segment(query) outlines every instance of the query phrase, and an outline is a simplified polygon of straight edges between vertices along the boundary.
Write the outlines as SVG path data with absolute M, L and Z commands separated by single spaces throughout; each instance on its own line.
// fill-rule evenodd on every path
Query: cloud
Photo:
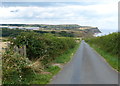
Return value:
M 0 23 L 38 23 L 45 24 L 43 23 L 52 24 L 66 24 L 64 23 L 71 24 L 78 24 L 83 25 L 96 26 L 100 28 L 103 32 L 106 31 L 115 31 L 117 28 L 117 14 L 118 14 L 117 10 L 118 6 L 117 7 L 117 2 L 113 2 L 113 0 L 101 2 L 104 0 L 91 4 L 90 3 L 86 5 L 87 4 L 82 5 L 83 2 L 86 3 L 90 2 L 92 3 L 94 1 L 92 0 L 84 0 L 81 4 L 81 2 L 76 4 L 77 3 L 68 3 L 70 4 L 64 3 L 54 3 L 59 5 L 43 6 L 28 6 L 28 7 L 23 6 L 19 6 L 13 7 L 15 6 L 5 7 L 0 7 L 0 13 L 1 11 L 0 17 L 2 20 Z M 10 12 L 12 11 L 16 11 L 16 12 Z M 54 4 L 53 2 L 52 4 Z M 15 10 L 19 10 L 17 11 Z
M 107 0 L 98 0 L 100 1 L 96 0 L 0 0 L 2 2 L 108 2 Z M 114 2 L 120 1 L 118 0 L 109 0 L 109 2 Z
M 103 16 L 101 15 L 106 16 L 116 14 L 117 9 L 116 8 L 114 5 L 110 4 L 106 5 L 106 4 L 102 5 L 91 5 L 85 6 L 75 5 L 71 5 L 55 7 L 48 7 L 50 8 L 42 7 L 16 7 L 2 8 L 0 9 L 2 13 L 1 15 L 0 13 L 0 17 L 7 17 L 5 18 L 12 17 L 12 18 L 19 17 L 17 18 L 22 17 L 34 17 L 35 19 L 36 15 L 38 19 L 38 17 L 43 18 L 61 18 L 63 15 L 63 18 L 66 18 L 68 16 L 69 18 L 73 17 L 77 17 L 77 18 L 83 15 L 86 16 L 87 14 L 87 17 L 96 16 Z M 19 10 L 19 12 L 13 13 L 9 13 L 13 10 Z M 112 11 L 110 10 L 113 9 Z

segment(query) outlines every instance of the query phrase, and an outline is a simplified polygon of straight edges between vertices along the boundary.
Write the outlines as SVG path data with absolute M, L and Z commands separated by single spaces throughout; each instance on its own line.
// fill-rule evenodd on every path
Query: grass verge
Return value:
M 56 63 L 66 63 L 71 60 L 71 59 L 75 53 L 78 48 L 79 48 L 79 44 L 77 44 L 76 47 L 67 51 L 62 55 L 56 58 L 53 62 Z
M 118 64 L 120 61 L 117 57 L 117 55 L 111 55 L 111 54 L 106 52 L 103 50 L 99 48 L 97 48 L 99 47 L 93 44 L 90 44 L 90 46 L 96 50 L 103 58 L 104 56 L 104 58 L 113 68 L 119 72 L 120 72 L 119 68 L 120 70 L 120 65 Z
M 45 69 L 44 71 L 49 73 L 47 74 L 37 74 L 35 75 L 35 79 L 30 83 L 33 84 L 48 84 L 54 75 L 56 75 L 61 69 L 61 68 L 57 66 L 50 65 L 46 68 Z M 69 50 L 65 52 L 65 53 L 58 57 L 52 62 L 51 63 L 65 64 L 65 63 L 69 62 L 79 47 L 79 45 L 80 43 L 76 45 L 75 48 Z
M 4 61 L 4 64 L 2 65 L 10 64 L 12 64 L 7 67 L 8 68 L 6 71 L 6 66 L 3 66 L 4 74 L 4 78 L 3 85 L 7 86 L 14 85 L 18 86 L 20 83 L 20 86 L 24 85 L 26 86 L 30 86 L 32 84 L 38 84 L 45 85 L 49 83 L 53 76 L 57 74 L 61 69 L 64 64 L 71 60 L 71 59 L 75 53 L 78 48 L 80 43 L 79 43 L 73 48 L 68 50 L 58 57 L 54 58 L 56 59 L 50 62 L 46 65 L 45 65 L 41 71 L 35 70 L 33 70 L 33 68 L 35 66 L 39 64 L 40 65 L 40 62 L 36 62 L 38 63 L 32 66 L 32 68 L 28 68 L 31 66 L 27 66 L 33 64 L 27 59 L 22 57 L 18 54 L 16 53 L 15 55 L 14 53 L 10 51 L 3 55 L 4 59 L 1 61 Z M 12 71 L 13 69 L 13 72 L 9 71 L 9 70 L 10 66 Z M 11 60 L 15 62 L 11 63 Z M 27 63 L 28 65 L 24 67 L 24 65 L 26 65 Z M 5 60 L 8 59 L 10 60 Z M 41 67 L 41 66 L 37 66 L 40 67 Z M 20 61 L 22 62 L 19 62 Z M 60 65 L 62 66 L 59 66 Z

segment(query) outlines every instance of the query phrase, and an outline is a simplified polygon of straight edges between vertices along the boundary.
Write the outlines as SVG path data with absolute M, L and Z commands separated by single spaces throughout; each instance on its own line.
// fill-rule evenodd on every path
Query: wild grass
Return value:
M 51 65 L 48 65 L 44 70 L 45 72 L 49 72 L 49 74 L 37 74 L 36 73 L 35 78 L 32 82 L 32 84 L 44 84 L 44 85 L 49 83 L 53 76 L 57 74 L 61 69 L 60 67 Z M 75 48 L 69 50 L 65 52 L 65 53 L 58 57 L 52 62 L 49 64 L 53 63 L 55 63 L 62 64 L 60 63 L 64 64 L 70 61 L 73 56 L 77 50 L 79 46 L 79 42 L 75 47 Z
M 8 51 L 3 54 L 3 60 L 2 60 L 4 64 L 3 65 L 3 84 L 8 86 L 12 84 L 13 85 L 20 84 L 24 85 L 37 84 L 41 84 L 45 85 L 45 84 L 49 83 L 53 76 L 57 74 L 60 70 L 62 68 L 56 65 L 52 65 L 56 63 L 61 64 L 61 63 L 64 64 L 68 62 L 70 60 L 77 49 L 80 43 L 77 40 L 77 43 L 74 39 L 70 38 L 59 38 L 48 35 L 43 36 L 43 38 L 38 40 L 34 37 L 40 38 L 34 34 L 28 33 L 29 36 L 30 34 L 30 38 L 28 37 L 27 39 L 31 44 L 31 40 L 32 42 L 34 46 L 26 49 L 30 50 L 32 51 L 26 54 L 32 53 L 31 55 L 31 57 L 34 59 L 29 59 L 28 57 L 29 55 L 26 57 L 21 56 L 19 53 L 15 53 L 12 49 Z M 22 36 L 18 37 L 18 41 L 15 41 L 16 46 L 17 45 L 22 44 L 21 42 L 25 42 L 24 38 L 25 34 L 22 34 Z M 41 55 L 42 51 L 44 51 L 44 49 L 44 47 L 46 51 L 47 49 L 47 53 L 49 56 L 43 59 L 41 58 L 44 56 L 39 56 Z M 35 58 L 36 53 L 38 56 L 40 58 Z M 37 50 L 39 48 L 41 49 L 42 46 L 43 50 Z M 35 47 L 36 44 L 38 44 L 40 45 Z M 28 47 L 30 46 L 32 45 L 28 45 Z M 36 51 L 38 52 L 38 53 L 35 52 L 34 51 Z M 39 52 L 41 54 L 40 55 L 39 54 L 38 55 Z M 35 37 L 32 36 L 34 35 Z M 40 44 L 42 43 L 43 45 Z M 28 39 L 32 39 L 30 40 Z M 34 38 L 31 38 L 32 37 Z
M 111 55 L 110 53 L 106 52 L 103 50 L 99 48 L 97 47 L 99 46 L 93 45 L 91 43 L 91 47 L 92 47 L 103 57 L 104 57 L 105 60 L 116 70 L 120 72 L 119 67 L 120 69 L 120 65 L 118 64 L 120 61 L 120 59 L 119 61 L 116 55 Z
M 75 53 L 79 46 L 79 42 L 74 49 L 71 49 L 67 51 L 62 55 L 58 57 L 53 61 L 56 63 L 66 63 L 71 60 L 71 59 Z
M 120 49 L 120 45 L 119 47 L 120 42 L 119 38 L 120 40 L 120 32 L 117 33 L 114 33 L 99 37 L 97 37 L 85 39 L 85 41 L 91 45 L 99 54 L 100 52 L 100 55 L 104 57 L 109 64 L 115 69 L 120 72 L 120 64 L 119 66 L 120 58 L 120 51 L 119 53 Z

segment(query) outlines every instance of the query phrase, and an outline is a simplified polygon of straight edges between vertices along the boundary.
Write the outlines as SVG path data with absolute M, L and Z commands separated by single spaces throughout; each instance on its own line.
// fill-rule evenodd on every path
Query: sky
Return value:
M 98 35 L 102 35 L 118 31 L 118 1 L 120 0 L 73 0 L 51 0 L 53 1 L 47 0 L 28 0 L 30 1 L 24 0 L 18 0 L 20 1 L 14 0 L 9 0 L 9 3 L 8 0 L 0 0 L 3 3 L 0 3 L 0 24 L 78 24 L 84 26 L 93 26 L 98 27 L 101 31 L 102 33 Z

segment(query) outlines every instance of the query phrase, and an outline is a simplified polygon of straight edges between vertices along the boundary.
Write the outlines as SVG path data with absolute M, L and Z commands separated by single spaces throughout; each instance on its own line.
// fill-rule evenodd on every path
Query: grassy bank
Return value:
M 90 44 L 90 46 L 94 48 L 100 55 L 104 57 L 109 64 L 115 69 L 120 72 L 120 65 L 118 64 L 120 61 L 120 51 L 119 53 L 120 49 L 119 47 L 120 42 L 119 37 L 120 39 L 120 33 L 113 33 L 111 34 L 99 37 L 89 38 L 84 40 L 89 44 Z
M 35 75 L 35 77 L 32 83 L 30 84 L 48 84 L 54 75 L 56 75 L 61 69 L 59 66 L 63 66 L 65 63 L 69 62 L 74 55 L 78 48 L 79 48 L 79 44 L 78 43 L 75 47 L 75 48 L 69 50 L 65 52 L 65 53 L 58 57 L 53 61 L 49 64 L 50 65 L 46 67 L 44 71 L 45 72 L 49 74 L 39 74 Z M 60 65 L 58 66 L 56 65 L 57 66 L 53 65 L 54 63 Z
M 96 50 L 102 57 L 104 57 L 105 60 L 116 70 L 120 72 L 119 67 L 120 69 L 120 65 L 118 64 L 120 61 L 119 59 L 118 61 L 117 55 L 111 55 L 111 54 L 106 52 L 103 50 L 99 48 L 97 48 L 99 47 L 93 44 L 90 44 L 90 46 Z
M 79 42 L 80 40 L 72 38 L 67 37 L 61 38 L 59 38 L 51 34 L 40 34 L 32 32 L 24 32 L 26 33 L 22 33 L 15 38 L 10 38 L 9 40 L 11 44 L 10 43 L 9 49 L 6 50 L 8 51 L 5 51 L 2 57 L 2 61 L 3 65 L 2 67 L 3 71 L 3 76 L 2 74 L 3 80 L 3 84 L 9 84 L 7 85 L 13 84 L 11 85 L 18 84 L 23 84 L 27 85 L 34 84 L 47 84 L 54 75 L 58 73 L 63 65 L 69 61 L 77 49 L 79 45 Z M 16 52 L 20 49 L 22 49 L 23 52 L 23 46 L 26 46 L 26 56 L 18 52 Z M 16 46 L 18 48 L 13 48 Z

